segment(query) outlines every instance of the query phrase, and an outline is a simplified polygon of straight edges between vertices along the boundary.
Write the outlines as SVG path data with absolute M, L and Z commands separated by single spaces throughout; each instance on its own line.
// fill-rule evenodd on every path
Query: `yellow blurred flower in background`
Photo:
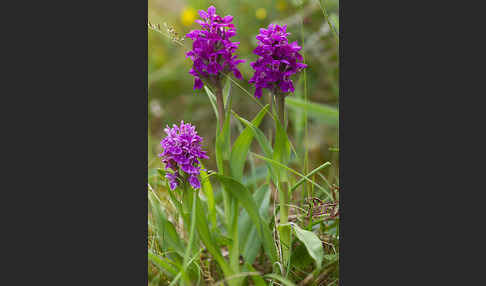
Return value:
M 266 18 L 267 14 L 267 12 L 265 8 L 258 8 L 256 11 L 255 16 L 256 14 L 256 18 L 262 20 Z
M 185 7 L 182 12 L 181 15 L 181 21 L 183 25 L 188 26 L 192 25 L 194 22 L 196 18 L 197 13 L 195 9 L 191 7 Z
M 279 0 L 276 7 L 279 11 L 283 11 L 286 10 L 287 6 L 287 2 L 284 0 Z

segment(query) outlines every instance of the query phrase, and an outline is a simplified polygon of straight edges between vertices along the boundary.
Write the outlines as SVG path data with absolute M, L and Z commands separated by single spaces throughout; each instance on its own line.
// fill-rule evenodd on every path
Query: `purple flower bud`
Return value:
M 178 179 L 178 173 L 167 173 L 165 177 L 168 179 L 171 191 L 172 190 L 174 190 L 178 185 L 179 184 Z
M 290 76 L 307 67 L 307 65 L 297 61 L 302 61 L 303 57 L 299 53 L 301 47 L 295 42 L 289 44 L 287 37 L 290 34 L 286 32 L 287 25 L 280 26 L 276 24 L 270 24 L 267 29 L 260 29 L 260 33 L 255 37 L 258 41 L 258 45 L 253 52 L 260 57 L 256 61 L 249 64 L 255 71 L 253 76 L 248 82 L 255 84 L 255 97 L 260 98 L 262 95 L 262 89 L 266 88 L 277 94 L 283 93 L 294 92 L 294 88 L 292 80 L 290 80 Z
M 233 16 L 228 15 L 223 18 L 216 14 L 216 10 L 214 6 L 210 6 L 207 11 L 200 10 L 199 15 L 203 20 L 196 20 L 195 22 L 201 25 L 202 29 L 189 32 L 186 36 L 194 41 L 192 50 L 185 55 L 193 61 L 193 68 L 188 72 L 195 77 L 194 85 L 194 89 L 199 89 L 203 87 L 203 80 L 211 82 L 216 82 L 220 80 L 219 73 L 226 74 L 230 72 L 234 73 L 235 77 L 241 79 L 241 74 L 237 67 L 238 64 L 246 61 L 239 59 L 234 54 L 240 42 L 230 42 L 230 38 L 236 35 L 236 31 L 232 22 Z
M 201 186 L 200 182 L 196 176 L 192 175 L 189 178 L 189 182 L 194 189 L 199 189 Z
M 164 131 L 167 135 L 161 142 L 163 152 L 159 155 L 165 165 L 165 170 L 170 170 L 174 171 L 166 174 L 171 190 L 173 190 L 179 185 L 180 181 L 189 176 L 188 181 L 194 189 L 200 188 L 200 183 L 197 177 L 200 173 L 200 163 L 199 159 L 208 159 L 206 152 L 201 149 L 202 137 L 198 136 L 194 126 L 189 123 L 184 123 L 182 120 L 179 126 L 174 124 L 172 129 L 167 126 Z M 181 176 L 185 173 L 188 175 Z

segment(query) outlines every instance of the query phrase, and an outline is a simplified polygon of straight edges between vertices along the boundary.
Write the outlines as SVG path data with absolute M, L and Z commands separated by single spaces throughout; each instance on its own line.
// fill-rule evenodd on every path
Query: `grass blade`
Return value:
M 286 169 L 291 172 L 299 176 L 312 184 L 321 190 L 329 197 L 331 197 L 330 193 L 325 189 L 321 186 L 316 183 L 312 180 L 301 174 L 293 169 L 286 166 L 272 159 L 267 158 L 263 156 L 253 153 L 252 154 L 257 157 L 268 162 L 269 162 L 275 166 Z
M 317 172 L 326 167 L 331 165 L 331 163 L 330 162 L 326 162 L 320 166 L 316 168 L 304 177 L 308 178 L 310 177 Z M 303 183 L 304 183 L 305 179 L 303 178 L 301 178 L 295 185 L 291 187 L 290 192 L 292 192 L 297 188 Z
M 149 201 L 153 217 L 154 217 L 157 228 L 157 230 L 160 240 L 160 245 L 168 245 L 180 255 L 183 256 L 184 251 L 185 247 L 182 241 L 178 235 L 176 230 L 172 223 L 169 221 L 167 219 L 160 207 L 154 199 L 152 192 L 148 192 L 149 196 Z
M 298 109 L 307 111 L 308 115 L 316 119 L 333 126 L 337 126 L 339 122 L 339 113 L 338 109 L 330 106 L 318 103 L 307 101 L 307 102 L 301 99 L 288 97 L 286 101 L 287 106 L 291 109 L 297 110 Z

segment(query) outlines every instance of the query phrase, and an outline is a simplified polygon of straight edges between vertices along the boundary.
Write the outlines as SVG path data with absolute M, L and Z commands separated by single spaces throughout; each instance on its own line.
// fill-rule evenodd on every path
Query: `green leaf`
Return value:
M 284 128 L 281 124 L 279 120 L 276 120 L 276 130 L 274 146 L 274 150 L 272 158 L 276 161 L 281 163 L 285 165 L 287 164 L 290 156 L 290 143 L 286 132 Z M 277 169 L 279 170 L 278 175 L 279 176 L 278 181 L 287 181 L 286 174 L 282 169 Z
M 241 179 L 242 184 L 248 187 L 249 186 L 256 186 L 256 185 L 259 181 L 263 180 L 268 177 L 269 172 L 267 167 L 263 165 L 260 166 L 256 167 L 255 166 L 254 174 L 249 175 L 247 176 L 243 176 L 242 181 Z M 269 163 L 264 162 L 267 164 Z
M 224 170 L 224 166 L 223 161 L 229 157 L 230 151 L 230 142 L 229 144 L 231 134 L 230 131 L 230 112 L 226 112 L 225 119 L 222 131 L 217 130 L 215 149 L 217 168 L 218 166 L 218 172 L 223 173 L 221 174 L 226 174 L 226 170 Z M 231 106 L 231 97 L 229 101 L 230 101 L 229 105 Z
M 330 261 L 331 262 L 338 259 L 340 257 L 336 254 L 327 254 L 329 255 L 324 255 L 324 257 L 325 259 Z
M 160 241 L 159 240 L 160 245 L 164 247 L 166 245 L 170 246 L 174 250 L 180 255 L 183 256 L 184 251 L 185 247 L 182 241 L 178 235 L 176 230 L 172 223 L 168 221 L 160 206 L 156 201 L 152 192 L 148 192 L 150 206 L 157 228 L 157 233 L 159 237 Z
M 256 286 L 267 286 L 267 284 L 264 280 L 260 275 L 253 275 L 249 276 L 251 277 L 255 285 Z M 246 262 L 245 264 L 246 268 L 252 272 L 256 272 L 256 271 L 250 263 Z
M 186 248 L 183 259 L 183 263 L 181 272 L 182 277 L 186 279 L 186 272 L 187 268 L 189 265 L 188 261 L 191 259 L 192 248 L 194 241 L 195 234 L 196 220 L 196 207 L 197 191 L 192 191 L 193 193 L 192 203 L 191 214 L 191 223 L 190 228 L 189 241 Z
M 252 222 L 245 209 L 241 214 L 239 229 L 241 252 L 243 257 L 245 261 L 252 265 L 260 249 L 262 241 L 258 235 L 257 228 Z M 263 185 L 255 191 L 253 195 L 253 198 L 259 208 L 259 215 L 264 221 L 267 220 L 270 198 L 270 194 L 268 185 Z
M 277 261 L 277 255 L 276 250 L 273 239 L 272 234 L 268 226 L 263 220 L 259 214 L 258 208 L 249 190 L 237 181 L 229 177 L 224 176 L 219 174 L 213 174 L 223 184 L 225 188 L 233 197 L 237 199 L 240 204 L 244 207 L 252 221 L 255 225 L 257 229 L 257 232 L 262 239 L 265 251 L 271 260 L 272 264 Z
M 332 12 L 329 18 L 330 22 L 334 24 L 335 29 L 335 31 L 336 29 L 339 34 L 339 16 L 337 14 L 333 13 Z
M 231 82 L 227 79 L 223 88 L 223 101 L 225 108 L 225 110 L 228 110 L 229 99 L 231 95 Z
M 302 269 L 308 267 L 314 267 L 311 265 L 315 263 L 312 257 L 310 257 L 306 248 L 302 243 L 296 245 L 296 247 L 292 249 L 291 259 L 291 263 L 292 267 Z
M 276 129 L 274 146 L 273 159 L 282 163 L 285 164 L 288 162 L 290 154 L 290 143 L 286 132 L 284 127 L 281 124 L 279 120 L 275 120 L 276 125 Z
M 314 260 L 316 264 L 317 269 L 321 268 L 324 255 L 324 251 L 321 240 L 313 232 L 302 229 L 296 224 L 292 223 L 293 229 L 297 238 L 304 244 L 309 254 Z
M 214 229 L 216 230 L 212 233 L 215 240 L 216 240 L 217 244 L 222 245 L 228 246 L 232 244 L 233 240 L 229 237 L 221 233 L 219 229 Z
M 230 268 L 226 262 L 221 254 L 219 249 L 214 242 L 209 230 L 208 226 L 208 222 L 202 208 L 199 198 L 196 198 L 196 226 L 200 238 L 203 243 L 222 269 L 225 276 L 229 276 L 233 274 Z
M 202 180 L 201 185 L 206 197 L 207 201 L 209 215 L 209 219 L 211 223 L 213 228 L 216 228 L 217 226 L 216 212 L 214 196 L 213 188 L 208 175 L 206 171 L 204 171 L 205 167 L 201 162 L 201 167 L 202 167 L 200 171 Z
M 157 171 L 160 177 L 165 180 L 166 179 L 165 176 L 167 173 L 166 171 L 160 168 L 158 168 Z
M 299 176 L 312 184 L 321 190 L 329 197 L 331 197 L 331 195 L 328 190 L 324 189 L 324 188 L 305 176 L 291 168 L 290 168 L 283 164 L 276 161 L 254 153 L 251 153 L 255 156 L 270 163 L 278 168 L 282 168 L 287 170 Z
M 160 257 L 153 253 L 152 251 L 148 250 L 148 257 L 149 261 L 150 261 L 165 274 L 171 278 L 175 277 L 178 273 L 179 272 L 176 267 L 172 265 L 175 264 L 168 259 L 163 257 Z
M 204 88 L 208 97 L 213 108 L 213 110 L 216 116 L 216 122 L 219 122 L 219 115 L 217 110 L 216 99 L 215 95 L 213 94 L 209 88 L 205 85 Z
M 308 178 L 310 177 L 317 172 L 325 167 L 330 166 L 331 164 L 330 162 L 326 162 L 320 166 L 316 168 L 304 177 Z M 305 180 L 306 179 L 302 178 L 290 189 L 290 192 L 292 192 L 302 184 Z
M 234 113 L 232 114 L 246 126 L 251 128 L 250 129 L 253 133 L 263 151 L 264 155 L 267 157 L 271 157 L 273 153 L 273 150 L 265 135 L 264 135 L 262 131 L 255 126 L 250 122 Z M 265 162 L 272 177 L 273 179 L 275 174 L 272 165 L 267 162 Z
M 243 130 L 234 143 L 231 152 L 230 162 L 231 174 L 236 180 L 240 181 L 243 175 L 243 171 L 246 160 L 246 157 L 253 139 L 254 138 L 254 134 L 250 126 L 245 126 L 247 127 Z M 267 109 L 269 105 L 266 105 L 255 117 L 252 121 L 251 124 L 257 128 L 260 124 L 266 113 L 266 109 Z
M 307 111 L 309 116 L 310 116 L 325 123 L 329 124 L 333 126 L 337 126 L 339 122 L 339 113 L 338 109 L 330 106 L 318 103 L 307 101 L 307 102 L 299 98 L 295 98 L 287 97 L 286 99 L 286 103 L 289 108 L 294 110 L 298 110 L 298 109 Z

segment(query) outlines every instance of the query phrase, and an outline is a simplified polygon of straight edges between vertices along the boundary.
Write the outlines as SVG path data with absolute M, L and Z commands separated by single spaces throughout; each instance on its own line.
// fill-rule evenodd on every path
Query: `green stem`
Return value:
M 269 98 L 270 109 L 270 113 L 274 114 L 273 113 L 274 107 L 274 97 L 272 93 L 269 93 L 268 99 Z M 273 140 L 272 133 L 273 131 L 271 125 L 269 125 L 268 128 L 267 133 L 268 139 L 271 144 L 273 144 L 275 143 L 271 141 Z
M 278 118 L 283 128 L 285 129 L 285 96 L 282 94 L 277 94 L 275 95 L 277 114 L 278 112 Z
M 186 181 L 184 184 L 184 203 L 186 207 L 187 213 L 191 213 L 191 220 L 189 232 L 189 241 L 186 250 L 184 254 L 182 269 L 181 273 L 182 278 L 180 284 L 181 285 L 186 285 L 190 284 L 190 280 L 187 275 L 186 270 L 189 265 L 188 262 L 191 256 L 192 251 L 192 247 L 194 242 L 196 223 L 196 207 L 197 191 L 193 190 L 188 185 Z M 189 210 L 189 205 L 191 207 Z
M 227 139 L 223 137 L 223 129 L 226 118 L 225 114 L 223 94 L 223 90 L 219 81 L 213 84 L 214 89 L 216 98 L 218 115 L 219 121 L 217 130 L 216 145 L 216 157 L 218 172 L 223 175 L 227 175 L 225 170 L 229 170 L 228 162 L 225 161 L 226 148 L 229 147 L 224 143 Z M 231 224 L 230 202 L 230 198 L 223 186 L 222 190 L 224 210 L 225 215 L 226 219 L 225 224 L 226 222 L 227 229 L 229 229 Z M 228 107 L 231 109 L 231 106 Z
M 223 128 L 224 125 L 225 115 L 224 105 L 223 92 L 221 85 L 222 84 L 217 84 L 215 87 L 216 98 L 217 102 L 217 108 L 219 116 L 219 131 L 221 132 Z
M 279 227 L 279 232 L 281 247 L 283 264 L 286 266 L 290 259 L 290 247 L 291 243 L 290 232 L 290 228 L 287 224 L 288 224 L 288 190 L 286 182 L 279 182 L 278 190 L 279 194 L 279 198 L 280 212 L 279 210 L 280 218 L 280 225 L 287 225 Z
M 287 182 L 279 176 L 278 189 L 279 194 L 280 214 L 280 225 L 288 224 L 288 204 L 289 198 Z M 283 263 L 285 265 L 289 262 L 290 258 L 290 246 L 291 242 L 290 233 L 290 227 L 284 226 L 279 228 L 279 233 L 281 245 Z M 275 96 L 276 108 L 278 119 L 282 127 L 286 130 L 285 119 L 285 96 L 280 93 L 275 93 L 274 96 Z M 286 165 L 288 162 L 279 162 Z
M 235 274 L 239 273 L 239 254 L 238 219 L 238 204 L 236 200 L 230 196 L 224 186 L 222 187 L 223 195 L 224 210 L 227 221 L 226 222 L 228 233 L 232 239 L 232 243 L 228 247 L 229 251 L 230 267 Z M 227 120 L 225 112 L 223 93 L 223 89 L 220 82 L 215 83 L 215 93 L 218 113 L 219 115 L 219 120 L 218 139 L 222 134 L 224 125 L 226 120 Z M 217 148 L 223 148 L 220 152 L 223 158 L 222 163 L 218 168 L 219 173 L 223 175 L 228 175 L 229 165 L 229 161 L 225 159 L 229 150 L 227 150 L 230 146 L 229 141 L 228 144 L 219 145 Z M 235 279 L 228 283 L 231 285 L 241 285 L 241 279 Z M 228 110 L 231 110 L 231 101 L 229 98 Z M 226 143 L 226 138 L 220 138 L 220 140 L 224 140 Z

